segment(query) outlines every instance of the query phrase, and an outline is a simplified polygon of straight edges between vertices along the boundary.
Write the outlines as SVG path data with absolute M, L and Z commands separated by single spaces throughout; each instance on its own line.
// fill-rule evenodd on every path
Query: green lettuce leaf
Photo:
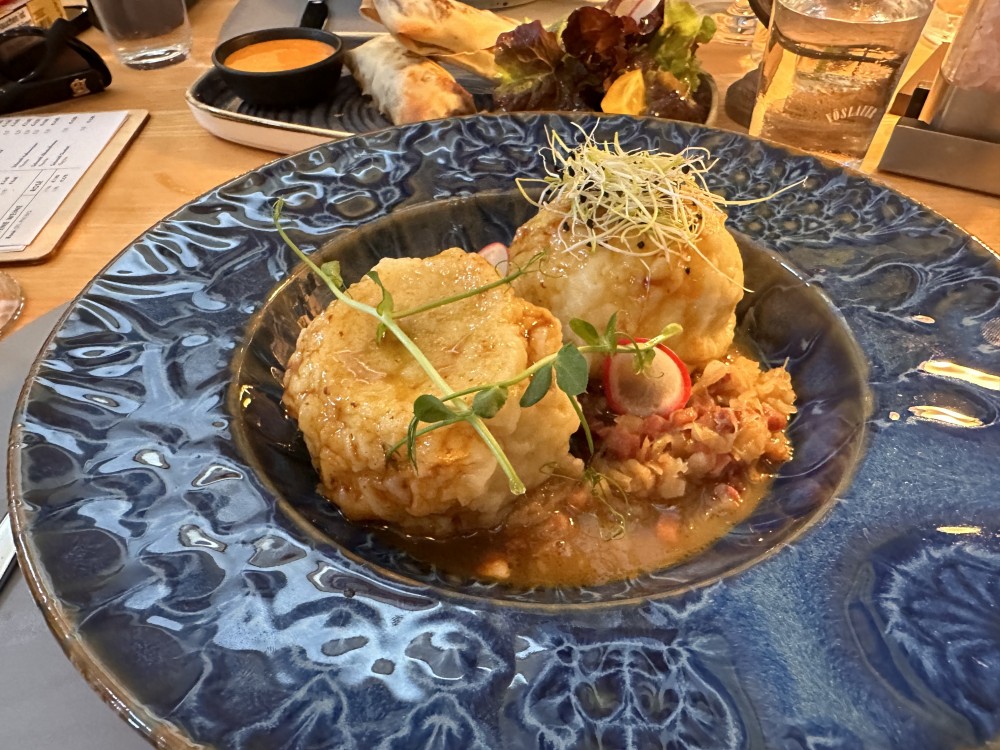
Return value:
M 661 69 L 669 72 L 688 87 L 691 92 L 696 91 L 700 83 L 702 69 L 696 54 L 698 46 L 709 41 L 715 33 L 716 25 L 713 19 L 707 15 L 703 16 L 690 4 L 681 0 L 667 0 L 664 12 L 664 22 L 649 44 L 652 62 Z

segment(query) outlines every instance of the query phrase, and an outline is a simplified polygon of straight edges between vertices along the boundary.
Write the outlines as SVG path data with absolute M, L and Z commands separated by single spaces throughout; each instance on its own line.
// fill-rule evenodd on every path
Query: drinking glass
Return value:
M 24 299 L 20 286 L 15 279 L 5 272 L 0 271 L 0 336 L 5 333 L 9 325 L 13 323 L 19 315 L 23 306 Z
M 748 0 L 733 0 L 720 12 L 713 14 L 713 18 L 717 25 L 716 33 L 713 38 L 714 41 L 728 44 L 751 45 L 755 32 L 760 25 L 754 12 L 749 4 Z
M 939 44 L 952 41 L 959 23 L 969 4 L 969 0 L 936 0 L 923 31 L 924 38 L 935 44 Z
M 899 0 L 891 3 L 880 0 L 775 0 L 761 68 L 761 78 L 750 127 L 751 134 L 829 157 L 855 167 L 864 156 L 888 106 L 902 70 L 921 33 L 933 0 Z
M 140 69 L 153 69 L 173 64 L 185 60 L 191 50 L 192 34 L 188 19 L 185 0 L 87 0 L 96 15 L 100 26 L 110 41 L 115 53 L 122 63 L 130 67 Z

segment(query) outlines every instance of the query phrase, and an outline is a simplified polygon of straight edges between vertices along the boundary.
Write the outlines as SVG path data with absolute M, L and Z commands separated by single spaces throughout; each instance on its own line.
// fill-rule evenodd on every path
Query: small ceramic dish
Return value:
M 330 97 L 338 86 L 342 71 L 344 46 L 341 37 L 319 29 L 300 27 L 289 27 L 254 31 L 239 35 L 220 44 L 213 53 L 213 64 L 229 87 L 246 102 L 258 105 L 280 107 L 311 104 Z

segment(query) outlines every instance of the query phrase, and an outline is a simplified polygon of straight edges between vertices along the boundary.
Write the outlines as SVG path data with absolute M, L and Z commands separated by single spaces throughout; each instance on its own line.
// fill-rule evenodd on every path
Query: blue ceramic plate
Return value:
M 617 117 L 526 115 L 426 123 L 349 138 L 275 162 L 208 193 L 154 227 L 118 257 L 76 301 L 37 362 L 18 415 L 12 454 L 13 511 L 29 581 L 70 658 L 114 706 L 162 747 L 289 748 L 969 748 L 996 741 L 1000 717 L 1000 262 L 977 242 L 920 205 L 872 181 L 742 136 L 692 125 Z M 634 148 L 675 150 L 689 144 L 708 147 L 716 159 L 710 186 L 731 199 L 758 197 L 803 179 L 802 185 L 765 203 L 731 208 L 730 223 L 744 251 L 751 294 L 740 308 L 741 328 L 767 362 L 788 362 L 801 401 L 790 430 L 797 452 L 756 512 L 711 549 L 684 564 L 620 583 L 585 589 L 515 590 L 458 580 L 408 558 L 371 532 L 347 523 L 318 496 L 300 441 L 277 405 L 280 373 L 293 345 L 298 319 L 326 302 L 271 229 L 271 205 L 281 196 L 293 237 L 323 258 L 338 257 L 353 280 L 385 254 L 430 254 L 443 247 L 506 239 L 532 211 L 513 191 L 512 178 L 542 173 L 547 127 L 575 140 L 574 121 Z

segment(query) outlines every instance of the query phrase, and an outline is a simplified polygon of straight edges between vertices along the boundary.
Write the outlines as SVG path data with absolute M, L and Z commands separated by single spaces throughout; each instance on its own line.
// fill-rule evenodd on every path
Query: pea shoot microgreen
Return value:
M 394 308 L 394 301 L 392 295 L 385 287 L 376 271 L 372 270 L 365 275 L 373 280 L 380 290 L 382 297 L 375 309 L 382 322 L 378 324 L 376 332 L 376 342 L 381 343 L 384 339 L 388 329 L 385 320 L 393 318 Z
M 416 443 L 420 437 L 438 429 L 461 422 L 468 423 L 492 452 L 505 474 L 512 494 L 523 494 L 527 489 L 500 445 L 483 421 L 493 418 L 507 402 L 511 388 L 529 381 L 519 401 L 521 407 L 532 407 L 551 391 L 552 382 L 569 400 L 584 430 L 590 453 L 594 452 L 593 439 L 577 397 L 586 390 L 589 377 L 589 367 L 585 354 L 606 355 L 633 353 L 638 372 L 651 362 L 656 345 L 681 331 L 681 326 L 672 323 L 647 341 L 639 342 L 617 329 L 617 315 L 612 315 L 601 333 L 590 322 L 574 319 L 569 326 L 585 343 L 581 347 L 568 342 L 556 352 L 540 359 L 518 374 L 506 380 L 478 385 L 456 391 L 451 388 L 419 347 L 398 324 L 399 318 L 420 313 L 470 297 L 516 278 L 541 259 L 542 253 L 535 256 L 523 267 L 489 284 L 397 313 L 392 295 L 374 270 L 366 274 L 380 290 L 381 300 L 374 306 L 355 300 L 345 290 L 339 264 L 334 261 L 318 265 L 294 243 L 281 226 L 281 214 L 284 203 L 279 199 L 273 209 L 273 222 L 281 238 L 303 263 L 325 283 L 338 301 L 377 320 L 376 343 L 382 344 L 387 334 L 392 334 L 420 366 L 440 395 L 422 394 L 415 399 L 405 438 L 388 449 L 386 457 L 391 457 L 405 445 L 408 459 L 416 469 Z
M 416 314 L 440 307 L 477 295 L 497 287 L 508 284 L 536 268 L 544 257 L 545 252 L 539 252 L 534 255 L 522 266 L 500 277 L 496 281 L 450 296 L 434 300 L 415 307 L 396 312 L 393 316 L 396 321 Z
M 391 333 L 415 360 L 438 391 L 444 394 L 452 393 L 452 389 L 425 355 L 393 318 L 391 310 L 384 304 L 380 305 L 382 309 L 355 300 L 342 289 L 343 281 L 338 272 L 336 277 L 329 275 L 300 249 L 284 230 L 281 224 L 281 215 L 285 202 L 279 199 L 274 206 L 272 217 L 275 228 L 284 242 L 307 267 L 321 278 L 337 300 L 352 309 L 375 318 L 386 333 Z M 527 490 L 498 441 L 485 425 L 482 418 L 472 410 L 467 408 L 460 410 L 450 410 L 452 414 L 447 418 L 459 421 L 455 416 L 468 423 L 493 453 L 507 478 L 511 493 L 522 494 Z M 386 297 L 383 292 L 383 304 Z
M 575 319 L 570 322 L 572 330 L 583 329 L 587 335 L 580 338 L 589 343 L 579 346 L 567 342 L 556 352 L 540 359 L 526 369 L 507 380 L 477 385 L 451 393 L 439 399 L 440 408 L 448 411 L 415 409 L 405 440 L 400 440 L 387 451 L 390 456 L 406 444 L 409 458 L 412 462 L 415 438 L 457 421 L 452 417 L 464 413 L 450 408 L 448 403 L 473 395 L 472 410 L 485 419 L 494 416 L 506 402 L 511 388 L 527 380 L 528 384 L 519 401 L 520 406 L 529 407 L 538 403 L 550 390 L 554 379 L 557 389 L 565 394 L 577 415 L 591 455 L 595 449 L 589 426 L 576 397 L 586 390 L 589 378 L 589 367 L 585 354 L 606 355 L 629 353 L 634 356 L 636 369 L 640 372 L 652 362 L 655 346 L 682 331 L 678 324 L 669 324 L 657 335 L 647 341 L 639 342 L 627 334 L 616 329 L 617 315 L 612 315 L 603 333 L 599 335 L 593 325 L 586 321 Z M 481 411 L 475 411 L 478 403 Z M 428 425 L 420 429 L 420 423 Z

